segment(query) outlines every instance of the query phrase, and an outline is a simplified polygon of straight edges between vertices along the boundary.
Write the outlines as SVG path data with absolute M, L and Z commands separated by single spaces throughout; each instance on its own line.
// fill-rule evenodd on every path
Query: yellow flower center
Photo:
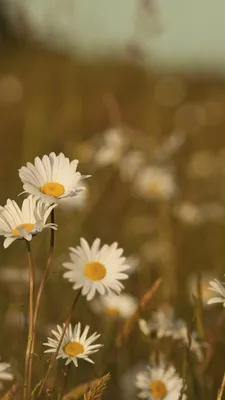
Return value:
M 117 316 L 119 315 L 119 311 L 118 308 L 114 307 L 105 307 L 105 313 L 110 316 Z
M 19 236 L 20 236 L 20 234 L 18 228 L 22 228 L 22 227 L 27 231 L 25 232 L 29 232 L 33 229 L 34 225 L 35 224 L 29 223 L 23 223 L 25 224 L 20 224 L 11 231 L 12 235 Z
M 84 347 L 81 343 L 77 342 L 68 342 L 64 347 L 63 349 L 66 354 L 71 357 L 75 357 L 79 355 L 80 354 L 84 353 Z
M 153 380 L 150 385 L 150 391 L 154 399 L 161 400 L 165 399 L 163 398 L 168 394 L 167 389 L 164 383 L 160 380 Z
M 85 276 L 89 279 L 93 281 L 97 281 L 101 280 L 105 277 L 106 273 L 106 269 L 103 264 L 102 264 L 98 262 L 90 262 L 86 264 L 84 271 Z
M 64 186 L 59 183 L 55 182 L 47 182 L 49 183 L 45 183 L 40 189 L 41 192 L 47 195 L 52 196 L 58 198 L 64 194 L 65 192 Z

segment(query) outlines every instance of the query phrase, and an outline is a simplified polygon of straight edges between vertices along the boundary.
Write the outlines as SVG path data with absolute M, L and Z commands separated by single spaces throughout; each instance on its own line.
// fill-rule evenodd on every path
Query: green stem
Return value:
M 53 355 L 50 361 L 48 369 L 44 378 L 41 385 L 40 389 L 38 393 L 38 397 L 40 397 L 46 384 L 48 377 L 54 365 L 58 354 L 65 335 L 67 329 L 70 323 L 72 317 L 73 311 L 78 300 L 80 296 L 81 292 L 81 290 L 80 290 L 77 292 L 70 310 L 66 319 L 64 325 L 62 332 L 56 351 Z
M 32 261 L 31 254 L 30 242 L 26 240 L 25 239 L 27 250 L 28 258 L 29 280 L 29 330 L 28 335 L 26 352 L 25 361 L 24 382 L 24 389 L 23 398 L 24 400 L 28 399 L 29 400 L 30 398 L 30 394 L 31 388 L 29 380 L 29 369 L 31 357 L 31 353 L 32 341 L 33 331 L 34 315 L 33 311 L 34 305 L 33 306 L 34 292 L 34 269 Z
M 33 362 L 33 355 L 35 346 L 36 330 L 38 315 L 39 313 L 40 303 L 42 296 L 45 284 L 51 264 L 52 264 L 53 255 L 54 251 L 55 235 L 55 231 L 51 228 L 50 245 L 49 252 L 45 270 L 42 277 L 40 285 L 38 291 L 34 310 L 33 327 L 32 335 L 31 348 L 31 354 L 29 362 L 28 381 L 30 387 L 31 385 L 32 376 Z M 55 220 L 54 209 L 51 212 L 51 223 L 54 223 Z

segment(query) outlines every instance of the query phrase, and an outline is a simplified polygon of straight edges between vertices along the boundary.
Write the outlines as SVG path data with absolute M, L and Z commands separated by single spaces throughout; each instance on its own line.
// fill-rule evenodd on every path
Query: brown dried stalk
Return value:
M 139 318 L 141 313 L 147 306 L 157 291 L 162 282 L 162 278 L 159 278 L 153 285 L 144 295 L 141 299 L 139 303 L 139 305 L 137 309 L 129 319 L 125 322 L 121 332 L 117 335 L 116 342 L 116 347 L 121 347 L 123 340 L 128 338 L 127 337 L 130 335 L 134 328 Z
M 105 389 L 106 389 L 108 381 L 109 381 L 110 377 L 110 372 L 99 379 L 97 381 L 89 390 L 85 395 L 84 393 L 84 400 L 100 400 Z
M 0 400 L 12 400 L 16 394 L 19 390 L 20 389 L 22 388 L 22 384 L 20 383 L 17 383 L 13 384 L 11 388 L 0 398 Z

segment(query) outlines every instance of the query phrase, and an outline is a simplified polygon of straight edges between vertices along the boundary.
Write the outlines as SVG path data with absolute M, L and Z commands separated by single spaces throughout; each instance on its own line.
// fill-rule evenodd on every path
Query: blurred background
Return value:
M 42 304 L 36 357 L 34 363 L 36 380 L 44 373 L 47 358 L 43 358 L 42 343 L 54 325 L 62 322 L 73 299 L 71 286 L 62 280 L 62 263 L 68 259 L 68 247 L 77 245 L 81 235 L 91 241 L 97 236 L 107 243 L 118 241 L 130 258 L 132 269 L 130 278 L 126 285 L 126 291 L 139 300 L 158 277 L 163 277 L 162 285 L 144 315 L 147 319 L 159 307 L 172 307 L 176 316 L 191 323 L 195 310 L 193 296 L 200 281 L 202 289 L 202 304 L 206 339 L 216 343 L 214 354 L 204 373 L 199 373 L 201 365 L 195 358 L 193 363 L 197 378 L 190 390 L 190 399 L 214 399 L 225 367 L 224 355 L 225 343 L 223 339 L 224 328 L 222 307 L 204 306 L 211 293 L 207 290 L 208 282 L 214 278 L 223 279 L 225 229 L 224 216 L 225 188 L 225 118 L 225 58 L 222 38 L 224 34 L 224 4 L 219 0 L 190 0 L 184 3 L 177 0 L 106 0 L 0 0 L 0 152 L 1 204 L 4 205 L 7 198 L 15 198 L 22 190 L 17 171 L 25 163 L 50 152 L 63 152 L 71 159 L 80 159 L 80 172 L 93 175 L 87 183 L 86 196 L 64 210 L 57 210 L 58 233 L 51 277 L 47 283 Z M 67 390 L 99 375 L 103 365 L 113 373 L 106 399 L 136 399 L 133 381 L 134 374 L 146 363 L 155 344 L 146 340 L 137 327 L 123 347 L 117 360 L 107 364 L 107 351 L 113 348 L 114 334 L 121 329 L 123 321 L 103 314 L 97 315 L 82 298 L 73 321 L 79 319 L 102 333 L 105 350 L 102 355 L 96 355 L 96 365 L 70 372 Z M 0 356 L 11 363 L 15 374 L 19 377 L 23 370 L 23 350 L 26 342 L 28 289 L 27 285 L 25 245 L 16 241 L 7 251 L 0 247 L 0 312 L 2 323 L 0 338 Z M 48 231 L 31 242 L 36 266 L 37 284 L 45 265 L 48 250 Z M 174 353 L 168 355 L 164 348 L 168 361 L 173 361 L 182 374 L 182 356 Z M 212 331 L 219 318 L 222 322 L 220 334 L 214 337 Z M 63 379 L 62 364 L 56 370 L 58 386 Z

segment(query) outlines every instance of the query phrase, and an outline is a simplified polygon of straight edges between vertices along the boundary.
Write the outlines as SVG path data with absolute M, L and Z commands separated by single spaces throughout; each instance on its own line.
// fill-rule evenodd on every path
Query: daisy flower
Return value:
M 174 177 L 170 169 L 165 168 L 156 166 L 148 166 L 139 173 L 136 177 L 134 183 L 134 188 L 139 195 L 147 200 L 152 200 L 169 199 L 173 197 L 176 192 L 177 188 L 174 179 Z
M 42 158 L 36 157 L 33 164 L 29 162 L 19 170 L 20 179 L 22 180 L 25 193 L 29 193 L 39 197 L 43 202 L 52 204 L 53 203 L 60 203 L 61 200 L 69 197 L 74 197 L 85 189 L 84 187 L 80 185 L 82 179 L 89 177 L 90 175 L 83 176 L 78 172 L 76 171 L 78 164 L 78 160 L 74 160 L 71 162 L 62 152 L 57 156 L 52 152 L 49 156 L 45 155 Z
M 146 370 L 141 372 L 136 375 L 136 386 L 140 391 L 138 397 L 142 399 L 155 400 L 178 400 L 183 386 L 183 382 L 176 372 L 174 366 L 167 367 L 163 364 L 158 365 L 148 366 Z M 186 395 L 182 395 L 182 400 L 186 399 Z
M 46 224 L 47 219 L 50 214 L 52 210 L 57 205 L 48 205 L 39 200 L 35 197 L 31 195 L 23 201 L 21 210 L 15 201 L 8 199 L 6 204 L 4 207 L 0 207 L 0 235 L 6 237 L 3 245 L 5 249 L 14 241 L 18 239 L 25 239 L 29 241 L 31 240 L 33 236 L 39 233 L 46 228 L 57 229 L 57 224 L 48 223 Z
M 102 296 L 98 298 L 93 300 L 90 304 L 91 309 L 98 314 L 104 314 L 111 317 L 120 317 L 125 319 L 130 318 L 137 308 L 138 302 L 134 297 L 129 294 L 125 293 L 118 296 L 113 293 L 106 296 Z
M 174 318 L 174 312 L 172 308 L 166 308 L 164 309 L 160 309 L 152 314 L 152 318 L 146 322 L 143 318 L 139 320 L 139 327 L 142 332 L 147 336 L 153 337 L 157 337 L 159 340 L 163 337 L 169 337 L 174 336 L 182 328 L 187 324 L 182 320 Z
M 0 362 L 0 388 L 2 388 L 2 384 L 1 381 L 5 380 L 9 381 L 13 379 L 13 375 L 9 372 L 10 368 L 10 364 L 4 362 Z
M 81 324 L 77 323 L 73 330 L 71 324 L 67 327 L 57 358 L 67 359 L 65 365 L 67 365 L 72 361 L 77 368 L 78 364 L 78 359 L 83 359 L 91 363 L 95 363 L 88 357 L 92 354 L 96 353 L 103 345 L 101 344 L 93 344 L 100 336 L 100 334 L 94 333 L 89 337 L 88 336 L 90 326 L 86 326 L 82 334 L 81 330 Z M 48 337 L 48 342 L 42 344 L 51 348 L 45 350 L 45 353 L 55 353 L 57 349 L 60 339 L 62 335 L 64 324 L 62 328 L 57 324 L 57 331 L 52 329 L 52 334 L 54 335 L 55 339 Z
M 116 242 L 110 245 L 106 244 L 100 247 L 101 240 L 98 237 L 90 247 L 85 239 L 81 238 L 80 241 L 80 245 L 75 248 L 70 247 L 70 262 L 63 263 L 63 266 L 70 271 L 65 272 L 63 276 L 73 283 L 73 290 L 82 289 L 82 295 L 86 296 L 87 300 L 91 300 L 97 291 L 101 295 L 110 294 L 112 291 L 119 294 L 124 287 L 120 281 L 128 278 L 128 274 L 124 272 L 130 267 L 126 262 L 126 258 L 122 257 L 123 249 L 119 248 Z
M 211 281 L 210 280 L 209 285 L 210 285 L 208 289 L 218 294 L 216 295 L 218 296 L 212 297 L 209 301 L 208 299 L 208 304 L 221 303 L 222 303 L 225 308 L 225 288 L 221 282 L 219 280 L 215 279 Z

